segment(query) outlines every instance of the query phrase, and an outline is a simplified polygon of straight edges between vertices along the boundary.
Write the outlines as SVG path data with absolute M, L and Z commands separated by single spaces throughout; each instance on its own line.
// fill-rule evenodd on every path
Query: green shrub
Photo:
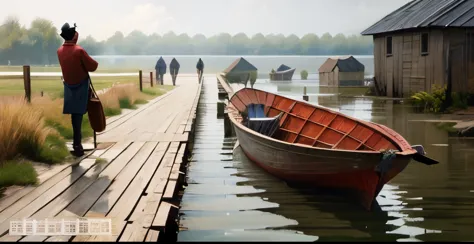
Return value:
M 125 109 L 136 109 L 136 105 L 135 107 L 134 105 L 129 97 L 121 97 L 123 98 L 119 98 L 119 102 L 120 108 Z
M 442 112 L 442 107 L 445 102 L 446 98 L 446 87 L 439 87 L 435 86 L 433 87 L 433 91 L 431 94 L 426 92 L 420 92 L 416 93 L 412 96 L 410 100 L 413 105 L 418 109 L 420 109 L 425 112 L 433 112 L 435 113 Z
M 469 94 L 465 92 L 456 92 L 452 93 L 452 107 L 455 109 L 467 109 L 468 107 Z
M 32 164 L 32 163 L 24 161 L 20 162 L 7 161 L 7 162 L 0 164 L 0 188 L 15 185 L 33 185 L 37 184 L 37 174 Z
M 58 135 L 50 134 L 46 139 L 45 143 L 42 146 L 38 154 L 34 159 L 35 161 L 39 161 L 47 163 L 55 164 L 63 162 L 69 155 L 69 151 L 66 145 L 65 140 Z
M 251 71 L 250 74 L 249 79 L 251 88 L 252 86 L 252 89 L 254 84 L 255 84 L 258 77 L 258 72 L 256 71 Z
M 133 104 L 144 104 L 148 103 L 148 101 L 143 99 L 139 99 L 135 100 L 135 103 Z
M 302 70 L 300 73 L 302 81 L 303 80 L 307 80 L 308 76 L 308 72 L 306 70 Z
M 105 106 L 104 111 L 105 116 L 110 117 L 108 116 L 113 116 L 120 115 L 121 113 L 121 108 L 116 108 L 106 107 Z

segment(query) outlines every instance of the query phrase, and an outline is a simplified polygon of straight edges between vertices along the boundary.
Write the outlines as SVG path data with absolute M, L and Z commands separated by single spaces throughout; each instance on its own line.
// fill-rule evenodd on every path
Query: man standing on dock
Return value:
M 81 127 L 83 119 L 83 115 L 87 112 L 87 107 L 90 94 L 89 95 L 90 80 L 88 72 L 92 72 L 96 70 L 98 66 L 98 63 L 88 55 L 88 54 L 81 46 L 77 45 L 78 35 L 76 31 L 76 24 L 72 27 L 66 22 L 61 29 L 61 37 L 63 37 L 65 41 L 63 45 L 57 50 L 57 53 L 63 76 L 64 92 L 64 101 L 63 114 L 71 114 L 72 125 L 73 129 L 73 144 L 74 154 L 76 157 L 80 157 L 84 155 L 84 150 L 82 146 L 82 136 Z
M 198 75 L 198 82 L 201 83 L 202 76 L 203 74 L 204 64 L 202 60 L 201 59 L 200 57 L 196 66 L 197 71 Z

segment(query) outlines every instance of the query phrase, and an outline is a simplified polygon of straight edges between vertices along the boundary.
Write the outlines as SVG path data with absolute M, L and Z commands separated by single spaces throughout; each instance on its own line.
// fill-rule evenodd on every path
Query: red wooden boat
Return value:
M 422 146 L 412 146 L 400 135 L 391 129 L 385 126 L 353 118 L 326 108 L 255 89 L 246 88 L 238 91 L 231 98 L 228 107 L 228 113 L 241 147 L 243 151 L 249 159 L 271 174 L 288 182 L 301 183 L 311 187 L 336 188 L 348 190 L 355 194 L 365 208 L 370 209 L 374 200 L 384 185 L 402 171 L 412 159 L 430 165 L 439 163 L 426 157 Z

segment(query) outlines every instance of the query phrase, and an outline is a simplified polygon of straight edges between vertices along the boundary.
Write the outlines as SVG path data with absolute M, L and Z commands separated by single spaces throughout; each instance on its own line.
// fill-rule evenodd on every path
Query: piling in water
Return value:
M 307 94 L 307 89 L 305 85 L 304 89 L 303 100 L 305 101 L 309 101 L 309 96 Z
M 224 116 L 224 135 L 226 138 L 230 137 L 234 137 L 236 136 L 235 131 L 231 123 L 228 113 L 225 113 Z
M 225 103 L 222 101 L 218 101 L 217 104 L 217 114 L 218 118 L 220 118 L 224 117 Z

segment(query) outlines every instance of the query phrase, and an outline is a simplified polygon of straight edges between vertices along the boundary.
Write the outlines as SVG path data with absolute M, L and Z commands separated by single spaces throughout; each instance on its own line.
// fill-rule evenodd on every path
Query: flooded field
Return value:
M 436 115 L 416 114 L 408 104 L 399 104 L 395 101 L 355 97 L 352 90 L 331 90 L 318 87 L 316 81 L 271 82 L 261 79 L 255 84 L 256 88 L 300 99 L 305 85 L 311 103 L 322 105 L 351 116 L 387 125 L 401 134 L 413 145 L 422 144 L 430 157 L 440 161 L 439 165 L 428 167 L 414 161 L 399 175 L 385 186 L 377 199 L 381 210 L 368 212 L 343 196 L 331 195 L 294 189 L 263 171 L 246 158 L 238 147 L 233 153 L 235 138 L 224 138 L 224 121 L 217 118 L 217 87 L 215 75 L 206 76 L 199 107 L 193 156 L 188 171 L 188 186 L 183 197 L 180 222 L 182 229 L 178 237 L 179 241 L 383 241 L 474 241 L 474 205 L 474 139 L 450 137 L 447 131 L 433 123 L 422 121 L 437 119 Z

